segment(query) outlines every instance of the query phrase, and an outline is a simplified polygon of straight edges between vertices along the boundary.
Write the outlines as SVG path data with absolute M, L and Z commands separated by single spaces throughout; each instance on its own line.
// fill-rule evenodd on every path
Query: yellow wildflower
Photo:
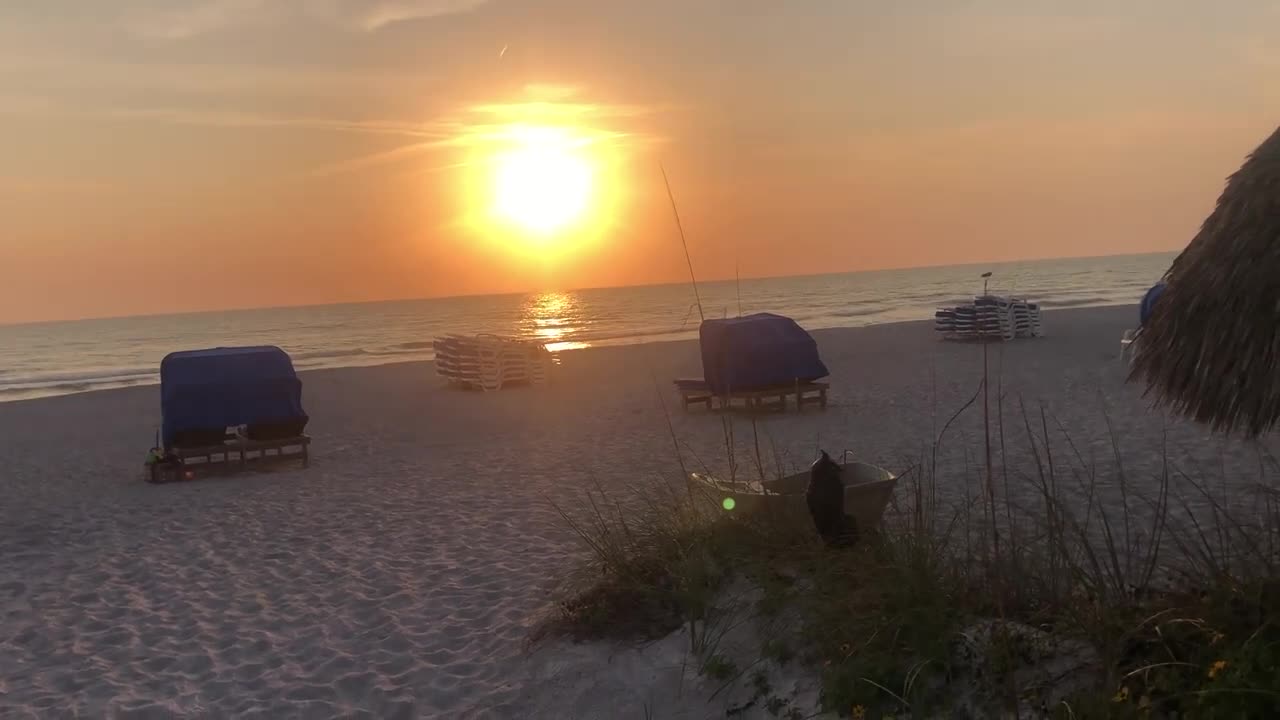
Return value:
M 851 711 L 852 720 L 865 720 L 866 716 L 866 710 L 864 706 L 860 705 L 855 705 Z
M 1228 663 L 1224 660 L 1216 660 L 1210 667 L 1207 674 L 1210 679 L 1214 678 L 1227 667 Z
M 1121 703 L 1127 701 L 1129 697 L 1129 688 L 1126 686 L 1122 686 L 1111 700 L 1116 703 Z

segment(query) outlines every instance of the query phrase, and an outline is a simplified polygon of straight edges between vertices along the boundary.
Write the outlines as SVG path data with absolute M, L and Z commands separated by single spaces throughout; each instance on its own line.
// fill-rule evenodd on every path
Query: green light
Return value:
M 722 506 L 726 511 L 730 511 L 734 509 L 736 505 L 734 498 L 730 497 L 726 497 L 722 502 Z

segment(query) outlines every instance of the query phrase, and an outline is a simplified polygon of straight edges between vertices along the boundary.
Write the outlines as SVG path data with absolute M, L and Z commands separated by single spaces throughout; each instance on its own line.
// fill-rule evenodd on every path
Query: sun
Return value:
M 541 270 L 570 267 L 587 255 L 616 241 L 618 230 L 630 207 L 630 166 L 634 151 L 629 134 L 618 129 L 587 124 L 577 108 L 552 109 L 542 106 L 505 108 L 494 123 L 479 123 L 464 130 L 455 143 L 460 149 L 457 179 L 446 192 L 456 197 L 460 213 L 448 224 L 462 231 L 466 241 L 498 256 L 521 261 Z
M 585 144 L 566 131 L 553 128 L 522 128 L 513 129 L 509 134 L 510 146 L 496 155 L 493 164 L 491 213 L 499 220 L 536 236 L 552 235 L 566 230 L 583 220 L 590 207 L 594 180 L 593 166 L 585 151 Z

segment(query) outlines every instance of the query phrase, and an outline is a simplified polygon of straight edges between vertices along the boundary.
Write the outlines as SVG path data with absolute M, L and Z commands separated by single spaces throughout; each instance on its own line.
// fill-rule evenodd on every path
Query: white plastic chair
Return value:
M 1129 363 L 1132 362 L 1139 336 L 1139 330 L 1130 329 L 1124 331 L 1120 342 L 1121 346 L 1120 358 L 1124 362 L 1127 354 Z

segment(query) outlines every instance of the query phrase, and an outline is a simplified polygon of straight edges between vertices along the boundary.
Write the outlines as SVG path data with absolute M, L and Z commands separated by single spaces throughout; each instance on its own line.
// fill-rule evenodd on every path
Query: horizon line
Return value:
M 0 328 L 64 324 L 117 320 L 268 311 L 415 302 L 472 298 L 520 296 L 544 292 L 585 292 L 606 290 L 668 287 L 689 284 L 686 280 L 648 283 L 538 290 L 534 289 L 500 292 L 482 292 L 313 303 L 214 308 L 168 312 L 125 314 L 11 322 L 0 322 Z M 1097 255 L 1064 256 L 1029 258 L 1009 260 L 983 260 L 954 263 L 928 263 L 917 265 L 782 275 L 756 275 L 740 277 L 716 277 L 712 279 L 697 278 L 699 285 L 748 281 L 827 277 L 840 275 L 861 274 L 954 267 L 967 267 L 993 265 L 1132 257 L 1177 253 L 1179 249 Z

